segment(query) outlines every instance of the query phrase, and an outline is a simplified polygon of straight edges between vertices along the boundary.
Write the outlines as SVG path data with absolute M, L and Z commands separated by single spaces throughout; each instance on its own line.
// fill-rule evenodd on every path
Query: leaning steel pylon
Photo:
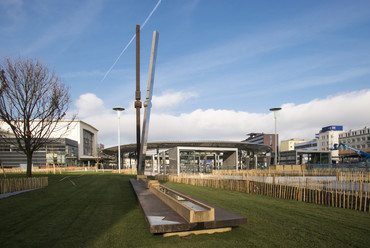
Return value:
M 153 92 L 154 80 L 156 60 L 158 43 L 159 33 L 156 31 L 153 32 L 153 37 L 150 62 L 148 77 L 148 82 L 146 96 L 146 100 L 144 103 L 144 112 L 143 127 L 141 141 L 140 146 L 140 150 L 138 162 L 138 174 L 144 174 L 145 168 L 145 160 L 147 148 L 147 143 L 149 126 L 151 109 L 152 105 L 151 101 Z

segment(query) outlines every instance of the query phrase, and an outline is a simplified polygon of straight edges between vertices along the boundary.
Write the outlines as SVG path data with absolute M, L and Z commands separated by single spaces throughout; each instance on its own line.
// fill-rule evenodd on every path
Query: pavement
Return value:
M 41 188 L 36 188 L 34 189 L 30 189 L 21 191 L 11 192 L 13 193 L 8 193 L 0 194 L 0 199 L 9 197 L 15 195 L 31 191 L 36 190 Z

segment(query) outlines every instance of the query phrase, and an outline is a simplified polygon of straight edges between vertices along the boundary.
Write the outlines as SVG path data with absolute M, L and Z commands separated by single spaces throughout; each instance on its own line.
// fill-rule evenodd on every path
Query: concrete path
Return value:
M 9 197 L 15 195 L 31 191 L 36 190 L 41 188 L 34 188 L 36 189 L 31 189 L 20 191 L 10 193 L 0 194 L 0 199 Z

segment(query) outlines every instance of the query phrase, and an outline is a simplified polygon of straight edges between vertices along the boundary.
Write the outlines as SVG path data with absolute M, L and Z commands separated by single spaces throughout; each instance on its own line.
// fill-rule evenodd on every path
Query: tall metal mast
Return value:
M 136 151 L 137 159 L 137 174 L 139 174 L 140 168 L 139 160 L 141 155 L 140 147 L 140 110 L 142 106 L 142 104 L 140 100 L 141 99 L 140 82 L 140 25 L 136 25 L 136 90 L 135 95 L 136 99 L 135 103 L 136 113 L 136 123 L 137 143 L 137 147 Z
M 147 142 L 149 125 L 151 108 L 152 104 L 151 101 L 153 92 L 154 80 L 156 60 L 158 43 L 159 34 L 156 30 L 153 33 L 153 39 L 152 43 L 151 56 L 149 70 L 147 90 L 146 96 L 146 100 L 144 103 L 144 115 L 142 135 L 141 150 L 141 154 L 139 158 L 140 174 L 144 174 L 145 168 L 145 160 L 147 148 Z

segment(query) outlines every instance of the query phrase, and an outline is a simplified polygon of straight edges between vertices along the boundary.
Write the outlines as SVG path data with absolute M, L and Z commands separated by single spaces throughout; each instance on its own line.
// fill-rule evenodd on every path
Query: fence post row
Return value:
M 255 171 L 247 172 L 226 172 L 218 171 L 214 172 L 213 178 L 204 178 L 204 176 L 186 175 L 177 176 L 173 175 L 157 175 L 156 178 L 162 181 L 167 181 L 197 186 L 208 187 L 219 189 L 230 190 L 252 194 L 264 195 L 276 198 L 286 199 L 329 206 L 334 207 L 366 212 L 370 212 L 369 205 L 369 196 L 368 196 L 370 173 L 358 172 L 337 172 L 335 173 L 328 171 L 321 172 L 318 170 L 304 172 L 306 176 L 310 175 L 315 176 L 335 176 L 337 181 L 316 181 L 308 178 L 302 182 L 291 182 L 287 179 L 287 183 L 281 183 L 274 177 L 278 174 L 269 173 L 259 174 Z M 273 176 L 273 181 L 269 182 L 253 180 L 258 176 L 261 177 Z M 230 179 L 224 179 L 219 176 L 226 175 L 231 175 L 240 176 L 242 180 Z M 293 172 L 289 175 L 297 176 L 297 172 Z
M 31 178 L 8 178 L 0 179 L 0 194 L 11 193 L 13 192 L 26 190 L 31 189 L 42 188 L 48 186 L 48 177 L 33 177 Z

